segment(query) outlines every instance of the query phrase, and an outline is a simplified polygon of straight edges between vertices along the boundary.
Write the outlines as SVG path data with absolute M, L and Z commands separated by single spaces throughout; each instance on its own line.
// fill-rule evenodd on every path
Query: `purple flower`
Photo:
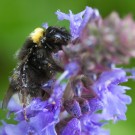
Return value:
M 98 10 L 88 7 L 87 6 L 85 10 L 77 14 L 73 14 L 70 10 L 68 15 L 59 11 L 56 12 L 59 20 L 63 20 L 65 19 L 70 21 L 70 31 L 72 38 L 70 42 L 67 46 L 63 47 L 63 50 L 53 54 L 51 54 L 54 61 L 64 69 L 63 73 L 60 74 L 59 77 L 54 76 L 49 81 L 44 83 L 42 87 L 45 92 L 49 93 L 49 97 L 45 100 L 41 100 L 40 97 L 33 98 L 28 106 L 27 105 L 24 109 L 21 104 L 17 104 L 13 97 L 10 101 L 8 106 L 9 112 L 16 114 L 14 119 L 18 122 L 16 125 L 4 123 L 1 128 L 0 135 L 14 135 L 18 134 L 23 135 L 70 135 L 68 134 L 77 135 L 109 135 L 108 131 L 103 129 L 104 124 L 105 124 L 111 120 L 117 121 L 120 120 L 126 120 L 125 114 L 127 110 L 126 105 L 131 103 L 131 98 L 124 93 L 130 88 L 118 84 L 128 81 L 129 78 L 132 78 L 132 74 L 130 77 L 126 76 L 125 70 L 121 69 L 114 68 L 120 61 L 122 55 L 118 53 L 121 48 L 117 48 L 115 44 L 115 40 L 113 33 L 110 32 L 108 38 L 106 33 L 108 28 L 112 29 L 110 23 L 112 20 L 106 19 L 105 21 L 101 19 Z M 114 23 L 116 28 L 119 21 L 118 17 L 114 16 L 118 19 Z M 44 23 L 43 27 L 47 28 L 49 26 Z M 126 24 L 126 21 L 123 22 L 123 28 Z M 128 29 L 123 31 L 125 35 Z M 121 32 L 120 35 L 117 35 L 118 37 L 123 34 Z M 131 51 L 132 47 L 127 49 Z M 130 45 L 133 47 L 135 45 Z M 131 53 L 127 53 L 128 55 Z M 117 54 L 116 56 L 113 54 Z M 115 62 L 118 60 L 119 62 Z
M 103 123 L 100 123 L 98 119 L 97 121 L 97 116 L 95 115 L 85 115 L 79 120 L 81 121 L 82 133 L 84 135 L 109 135 L 109 131 L 107 130 L 105 130 L 101 128 L 103 125 Z
M 63 20 L 65 19 L 70 21 L 70 31 L 73 39 L 75 39 L 81 36 L 81 34 L 83 30 L 90 20 L 91 21 L 95 19 L 98 19 L 100 17 L 99 13 L 97 9 L 93 9 L 89 7 L 85 7 L 87 8 L 83 11 L 79 13 L 74 15 L 71 10 L 69 10 L 69 14 L 66 14 L 59 11 L 56 12 L 56 16 L 57 15 L 59 20 Z
M 103 105 L 102 112 L 101 116 L 102 114 L 103 119 L 108 120 L 115 120 L 113 121 L 122 120 L 126 120 L 126 118 L 125 114 L 127 110 L 126 104 L 130 104 L 131 102 L 131 98 L 125 94 L 126 90 L 131 89 L 128 87 L 124 86 L 120 86 L 119 83 L 125 82 L 127 81 L 126 72 L 124 70 L 120 69 L 115 69 L 111 71 L 107 71 L 101 74 L 100 78 L 97 80 L 93 87 L 93 88 L 96 92 L 98 95 L 100 99 L 99 99 L 102 103 Z
M 68 122 L 67 125 L 62 131 L 61 135 L 70 135 L 68 134 L 75 135 L 80 135 L 81 133 L 81 124 L 79 120 L 75 118 L 74 118 Z
M 15 125 L 9 124 L 5 125 L 4 130 L 3 128 L 3 133 L 5 133 L 7 135 L 18 135 L 16 134 L 23 135 L 31 135 L 29 134 L 36 135 L 40 135 L 38 134 L 42 135 L 46 134 L 51 135 L 56 135 L 56 132 L 54 127 L 56 122 L 55 123 L 53 116 L 54 118 L 53 113 L 49 112 L 47 113 L 41 112 L 34 117 L 30 118 L 29 122 L 27 122 L 24 120 L 19 123 L 20 124 Z

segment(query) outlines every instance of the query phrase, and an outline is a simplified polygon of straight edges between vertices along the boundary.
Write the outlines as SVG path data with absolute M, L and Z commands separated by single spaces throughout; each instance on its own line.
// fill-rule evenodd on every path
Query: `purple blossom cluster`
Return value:
M 125 92 L 131 88 L 119 84 L 128 81 L 129 78 L 134 78 L 133 73 L 128 77 L 125 69 L 117 68 L 117 64 L 127 64 L 130 58 L 135 56 L 135 34 L 133 30 L 135 26 L 134 20 L 129 16 L 121 20 L 117 14 L 118 13 L 113 13 L 105 19 L 102 19 L 97 9 L 93 9 L 87 6 L 86 9 L 78 14 L 74 14 L 70 10 L 68 15 L 60 11 L 56 11 L 59 20 L 69 20 L 70 24 L 70 31 L 72 38 L 69 44 L 63 47 L 63 50 L 51 55 L 53 56 L 54 61 L 64 67 L 64 72 L 60 74 L 56 80 L 50 80 L 42 86 L 45 89 L 51 89 L 51 96 L 47 100 L 43 101 L 39 98 L 34 98 L 26 108 L 21 107 L 13 98 L 10 101 L 8 107 L 10 113 L 14 113 L 15 117 L 14 118 L 18 123 L 14 125 L 1 121 L 4 125 L 0 127 L 0 135 L 109 135 L 109 131 L 104 129 L 102 127 L 110 121 L 126 120 L 126 115 L 127 107 L 126 105 L 131 103 L 131 98 Z M 128 70 L 128 72 L 135 72 L 132 70 Z M 24 112 L 25 111 L 26 115 L 24 118 Z

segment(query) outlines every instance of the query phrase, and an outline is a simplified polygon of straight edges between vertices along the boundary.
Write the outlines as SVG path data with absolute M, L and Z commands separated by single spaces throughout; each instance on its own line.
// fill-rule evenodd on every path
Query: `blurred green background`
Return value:
M 6 0 L 0 2 L 0 99 L 1 101 L 3 97 L 6 90 L 8 86 L 8 78 L 10 75 L 12 70 L 15 66 L 16 64 L 16 60 L 14 59 L 14 55 L 17 50 L 21 47 L 24 41 L 30 32 L 35 28 L 41 26 L 44 22 L 48 22 L 50 26 L 51 25 L 58 25 L 67 26 L 68 23 L 62 23 L 58 21 L 54 12 L 59 9 L 62 11 L 67 13 L 70 8 L 74 13 L 76 13 L 82 11 L 86 6 L 90 6 L 99 9 L 101 15 L 104 17 L 111 13 L 112 11 L 116 11 L 120 14 L 121 18 L 130 13 L 135 17 L 135 1 L 131 0 L 123 0 L 125 1 L 119 0 L 56 0 L 58 1 L 52 0 L 40 0 L 36 1 L 32 0 L 21 0 L 23 1 L 15 0 Z M 111 124 L 107 126 L 107 127 L 111 129 L 111 135 L 135 135 L 135 108 L 134 110 L 135 102 L 135 90 L 134 90 L 128 92 L 128 94 L 132 97 L 133 101 L 131 105 L 129 107 L 128 105 L 127 117 L 127 121 L 118 122 L 117 124 L 113 125 Z M 131 81 L 128 85 L 132 87 L 134 89 L 134 86 L 135 82 Z M 4 116 L 4 114 L 1 109 L 0 112 L 0 117 Z M 134 65 L 133 61 L 132 64 L 130 65 Z

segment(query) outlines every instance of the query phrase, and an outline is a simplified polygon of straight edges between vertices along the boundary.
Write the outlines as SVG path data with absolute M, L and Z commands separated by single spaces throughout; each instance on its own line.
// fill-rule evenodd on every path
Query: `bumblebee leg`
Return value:
M 26 99 L 27 95 L 27 92 L 25 91 L 23 91 L 22 96 L 22 100 L 23 110 L 24 118 L 27 122 L 28 120 L 26 109 L 27 97 Z
M 23 110 L 24 118 L 27 122 L 28 120 L 26 109 L 27 99 L 28 92 L 27 88 L 28 89 L 27 83 L 28 83 L 27 76 L 26 72 L 27 73 L 26 69 L 27 71 L 27 65 L 28 67 L 27 62 L 28 61 L 26 61 L 23 66 L 21 75 L 22 83 L 22 87 L 21 91 L 20 91 L 22 96 L 21 101 L 22 99 Z

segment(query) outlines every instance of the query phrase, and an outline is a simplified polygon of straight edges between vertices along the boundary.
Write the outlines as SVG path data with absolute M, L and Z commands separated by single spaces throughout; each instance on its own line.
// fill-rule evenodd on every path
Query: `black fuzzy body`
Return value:
M 44 99 L 48 98 L 50 95 L 46 92 L 40 87 L 54 76 L 56 72 L 60 72 L 63 71 L 62 67 L 56 64 L 52 57 L 51 53 L 55 53 L 62 49 L 62 45 L 67 45 L 70 40 L 70 34 L 64 29 L 66 28 L 52 27 L 48 27 L 47 29 L 43 31 L 43 35 L 38 40 L 38 42 L 34 42 L 31 36 L 28 38 L 20 51 L 18 55 L 18 59 L 19 61 L 17 66 L 14 70 L 12 75 L 10 79 L 10 84 L 4 99 L 3 101 L 2 108 L 6 108 L 11 97 L 16 93 L 18 93 L 20 101 L 22 104 L 26 104 L 27 100 L 31 100 L 31 98 L 36 97 L 40 97 Z

